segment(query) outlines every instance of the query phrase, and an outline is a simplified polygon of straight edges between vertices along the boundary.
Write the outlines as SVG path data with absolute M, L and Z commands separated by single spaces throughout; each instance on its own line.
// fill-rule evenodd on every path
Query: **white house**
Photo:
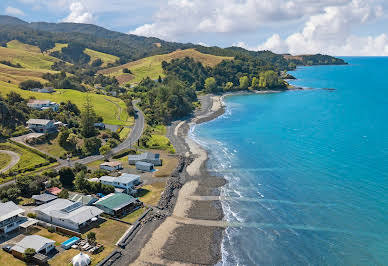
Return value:
M 138 162 L 145 162 L 150 163 L 156 166 L 161 166 L 162 164 L 162 162 L 159 154 L 155 154 L 150 152 L 146 152 L 139 155 L 129 155 L 128 157 L 128 161 L 130 165 L 135 165 L 137 161 Z
M 105 162 L 101 164 L 100 165 L 100 169 L 111 171 L 116 171 L 122 169 L 123 169 L 121 162 L 117 161 L 113 161 L 115 162 Z
M 18 215 L 23 214 L 24 210 L 20 208 L 14 203 L 10 201 L 5 203 L 0 203 L 0 235 L 6 234 L 18 228 L 20 224 L 24 223 L 27 219 Z
M 135 186 L 139 185 L 140 183 L 140 177 L 141 176 L 124 173 L 119 177 L 106 176 L 102 176 L 99 180 L 102 184 L 110 185 L 115 187 L 117 192 L 123 192 L 128 194 L 135 193 Z
M 24 253 L 26 249 L 30 248 L 35 249 L 36 253 L 47 254 L 55 248 L 55 241 L 38 235 L 29 235 L 25 237 L 21 240 L 21 241 L 15 244 L 11 249 L 11 253 L 13 254 L 17 253 L 22 254 Z
M 49 100 L 37 100 L 33 99 L 28 102 L 27 106 L 34 109 L 41 110 L 51 109 L 56 112 L 58 111 L 59 107 L 60 106 L 56 103 Z
M 38 88 L 32 89 L 31 91 L 42 93 L 51 93 L 55 92 L 55 89 L 52 87 L 45 87 L 40 89 Z
M 99 215 L 104 212 L 93 206 L 84 206 L 79 202 L 73 202 L 69 200 L 65 199 L 57 199 L 46 204 L 41 205 L 33 209 L 36 214 L 38 219 L 54 225 L 55 225 L 78 232 L 82 230 L 82 228 L 86 226 L 98 218 Z
M 31 119 L 27 121 L 27 127 L 35 132 L 40 133 L 45 133 L 54 132 L 57 130 L 54 124 L 54 121 L 52 120 L 38 119 Z

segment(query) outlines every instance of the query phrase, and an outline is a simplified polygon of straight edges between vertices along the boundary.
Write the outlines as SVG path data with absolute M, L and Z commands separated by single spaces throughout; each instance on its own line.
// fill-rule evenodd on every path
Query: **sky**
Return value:
M 388 0 L 140 0 L 6 0 L 0 0 L 0 13 L 18 17 L 29 22 L 37 21 L 91 23 L 113 30 L 137 35 L 158 37 L 167 41 L 188 42 L 210 46 L 218 46 L 222 47 L 237 46 L 252 50 L 270 50 L 277 53 L 305 54 L 320 53 L 341 56 L 388 56 Z

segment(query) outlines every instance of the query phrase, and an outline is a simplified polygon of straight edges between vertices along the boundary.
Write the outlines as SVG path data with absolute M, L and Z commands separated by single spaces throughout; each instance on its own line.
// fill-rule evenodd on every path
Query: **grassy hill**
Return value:
M 133 118 L 129 118 L 126 109 L 125 103 L 120 99 L 108 96 L 90 93 L 89 95 L 94 106 L 95 111 L 98 115 L 103 117 L 104 123 L 118 125 L 133 125 Z M 5 95 L 12 91 L 20 94 L 24 98 L 34 97 L 37 99 L 46 99 L 57 102 L 57 103 L 64 102 L 69 100 L 76 104 L 81 110 L 86 100 L 87 93 L 82 92 L 73 90 L 58 90 L 52 94 L 47 94 L 28 91 L 23 90 L 19 89 L 16 85 L 0 81 L 0 93 Z
M 103 63 L 102 66 L 104 67 L 109 63 L 113 63 L 117 60 L 119 60 L 119 57 L 112 55 L 100 52 L 90 49 L 86 48 L 84 52 L 86 54 L 90 56 L 90 63 L 91 63 L 97 59 L 101 59 Z
M 184 50 L 178 50 L 168 54 L 151 56 L 132 62 L 119 66 L 102 70 L 98 73 L 111 76 L 115 76 L 121 84 L 128 83 L 137 83 L 148 76 L 152 79 L 156 79 L 160 76 L 164 77 L 163 70 L 160 64 L 164 61 L 168 62 L 174 59 L 182 58 L 186 57 L 190 57 L 202 63 L 207 66 L 213 67 L 220 63 L 221 61 L 226 60 L 232 60 L 232 57 L 217 56 L 209 54 L 205 54 L 201 53 L 194 49 L 186 49 Z M 132 74 L 125 74 L 121 71 L 125 68 L 131 69 Z

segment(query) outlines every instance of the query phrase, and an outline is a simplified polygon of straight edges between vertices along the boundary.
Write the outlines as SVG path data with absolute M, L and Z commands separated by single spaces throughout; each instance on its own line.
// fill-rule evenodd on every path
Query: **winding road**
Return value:
M 126 139 L 116 147 L 112 149 L 111 154 L 116 154 L 126 149 L 131 148 L 132 145 L 138 141 L 142 135 L 144 128 L 145 121 L 143 112 L 136 106 L 139 102 L 139 100 L 132 101 L 136 113 L 135 118 L 135 123 L 130 133 Z M 96 156 L 91 156 L 81 159 L 73 161 L 68 162 L 65 160 L 59 160 L 60 166 L 56 167 L 56 170 L 67 166 L 74 167 L 75 163 L 86 164 L 96 161 L 105 159 L 103 155 L 94 155 Z
M 20 159 L 20 155 L 14 152 L 5 150 L 0 150 L 0 153 L 6 154 L 10 156 L 11 158 L 11 160 L 9 164 L 4 168 L 0 170 L 0 173 L 4 173 L 10 169 L 18 163 Z

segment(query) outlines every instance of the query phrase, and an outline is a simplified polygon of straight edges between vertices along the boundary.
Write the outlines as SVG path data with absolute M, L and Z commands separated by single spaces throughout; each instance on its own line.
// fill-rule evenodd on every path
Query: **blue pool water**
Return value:
M 194 128 L 191 135 L 211 152 L 208 167 L 214 174 L 223 175 L 230 182 L 222 188 L 222 194 L 230 199 L 222 202 L 226 220 L 242 226 L 227 228 L 222 247 L 224 265 L 382 265 L 388 264 L 388 81 L 388 58 L 343 58 L 350 64 L 346 66 L 331 66 L 303 67 L 292 73 L 298 78 L 293 84 L 306 87 L 323 88 L 336 88 L 335 92 L 319 89 L 300 91 L 291 91 L 277 94 L 234 96 L 226 98 L 227 111 L 222 117 Z

